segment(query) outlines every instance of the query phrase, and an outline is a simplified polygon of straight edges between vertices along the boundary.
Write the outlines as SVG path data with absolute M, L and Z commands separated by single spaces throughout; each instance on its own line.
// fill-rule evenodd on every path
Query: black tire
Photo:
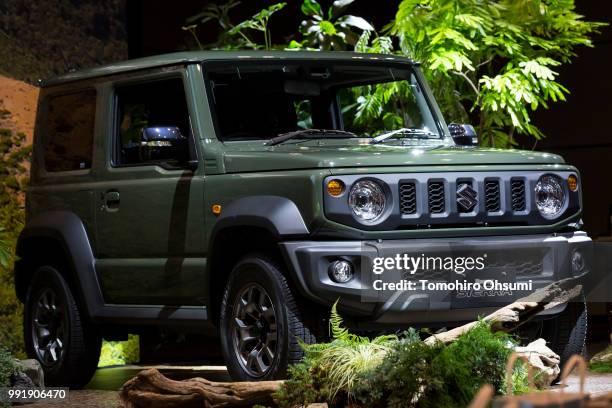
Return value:
M 29 356 L 36 359 L 41 363 L 44 373 L 46 385 L 55 386 L 66 386 L 72 388 L 81 388 L 87 384 L 94 375 L 100 355 L 101 339 L 94 329 L 86 324 L 84 314 L 80 311 L 68 284 L 56 268 L 49 266 L 42 266 L 35 272 L 27 293 L 24 310 L 24 335 L 26 350 Z M 53 338 L 60 339 L 61 345 L 55 339 L 55 346 L 51 345 Z M 52 308 L 50 298 L 55 300 Z M 50 333 L 47 337 L 43 333 Z
M 304 355 L 299 341 L 310 344 L 316 342 L 314 331 L 306 324 L 286 278 L 281 271 L 281 266 L 271 259 L 258 255 L 251 255 L 244 258 L 235 265 L 227 283 L 223 296 L 220 311 L 220 331 L 222 351 L 229 373 L 234 380 L 250 381 L 280 379 L 285 378 L 288 365 L 299 362 Z M 261 337 L 246 343 L 244 354 L 239 351 L 240 334 L 235 323 L 236 317 L 240 315 L 241 307 L 245 310 L 249 308 L 245 302 L 238 306 L 240 299 L 245 299 L 253 294 L 248 294 L 249 289 L 261 297 L 261 292 L 265 292 L 273 309 L 276 332 L 272 337 L 276 337 L 274 359 L 266 358 L 267 368 L 259 370 L 248 361 L 249 348 L 268 347 L 268 342 L 263 343 L 266 322 L 258 325 L 253 316 L 258 315 L 261 321 L 265 313 L 269 311 L 269 306 L 251 307 L 251 312 L 241 317 L 241 324 L 254 323 L 248 325 L 248 337 Z
M 556 353 L 560 356 L 561 361 L 560 365 L 561 369 L 571 356 L 575 354 L 582 355 L 585 348 L 587 329 L 587 310 L 583 295 L 579 299 L 569 302 L 563 312 L 554 318 L 544 321 L 542 325 L 542 337 L 548 342 L 548 346 Z

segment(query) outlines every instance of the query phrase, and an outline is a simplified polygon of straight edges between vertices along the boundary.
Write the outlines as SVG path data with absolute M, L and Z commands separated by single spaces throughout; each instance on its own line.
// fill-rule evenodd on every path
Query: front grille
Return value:
M 501 206 L 500 201 L 500 188 L 498 180 L 485 180 L 485 207 L 488 212 L 496 212 L 500 211 Z
M 513 211 L 525 211 L 526 207 L 525 190 L 525 180 L 513 178 L 511 181 L 511 189 L 512 207 Z
M 523 248 L 517 256 L 511 257 L 507 254 L 502 252 L 496 253 L 488 253 L 488 259 L 485 265 L 489 268 L 494 268 L 502 272 L 513 274 L 517 277 L 530 277 L 539 276 L 545 273 L 544 266 L 544 261 L 547 254 L 545 250 L 533 248 L 534 249 Z
M 556 221 L 542 218 L 535 207 L 533 186 L 543 174 L 547 174 L 551 170 L 541 171 L 481 171 L 385 173 L 372 175 L 384 186 L 387 199 L 385 217 L 379 222 L 365 224 L 356 219 L 350 211 L 345 194 L 340 198 L 325 194 L 325 214 L 332 221 L 369 230 L 418 230 L 517 227 L 549 225 Z M 577 217 L 580 207 L 578 193 L 571 193 L 562 217 Z M 352 175 L 332 176 L 344 179 L 348 188 L 364 176 L 361 174 Z M 555 171 L 560 178 L 567 178 L 571 171 Z
M 400 184 L 400 208 L 402 214 L 415 214 L 417 207 L 416 186 L 414 182 L 410 182 L 406 183 Z
M 433 214 L 439 214 L 445 212 L 445 194 L 444 183 L 440 181 L 430 181 L 428 184 L 428 204 L 429 212 Z

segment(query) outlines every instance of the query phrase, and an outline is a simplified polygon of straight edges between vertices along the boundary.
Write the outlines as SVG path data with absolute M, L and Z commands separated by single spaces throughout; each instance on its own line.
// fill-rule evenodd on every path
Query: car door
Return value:
M 105 173 L 97 186 L 96 195 L 97 204 L 96 223 L 98 250 L 96 265 L 106 304 L 169 305 L 204 305 L 203 275 L 205 274 L 203 208 L 203 194 L 204 176 L 194 169 L 193 163 L 197 163 L 194 138 L 190 124 L 189 104 L 186 99 L 185 74 L 179 69 L 174 72 L 114 84 L 111 103 L 114 120 L 109 132 L 108 161 Z M 188 142 L 170 152 L 165 140 L 142 141 L 143 129 L 166 132 L 170 129 L 177 132 Z

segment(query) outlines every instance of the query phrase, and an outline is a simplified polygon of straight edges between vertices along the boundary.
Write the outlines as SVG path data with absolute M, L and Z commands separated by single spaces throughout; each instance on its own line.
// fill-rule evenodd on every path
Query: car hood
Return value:
M 443 145 L 431 146 L 384 144 L 371 145 L 364 141 L 352 144 L 323 141 L 310 141 L 305 143 L 289 143 L 273 146 L 249 143 L 226 143 L 224 151 L 224 160 L 225 170 L 230 173 L 318 168 L 347 168 L 352 167 L 452 165 L 539 164 L 559 164 L 564 162 L 562 157 L 554 154 L 519 150 L 507 150 L 487 148 L 463 147 Z

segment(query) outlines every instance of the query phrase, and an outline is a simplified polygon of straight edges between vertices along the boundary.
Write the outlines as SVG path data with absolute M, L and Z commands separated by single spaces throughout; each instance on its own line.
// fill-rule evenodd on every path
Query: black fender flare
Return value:
M 221 231 L 227 228 L 242 226 L 259 227 L 265 229 L 279 240 L 302 238 L 309 235 L 309 230 L 305 223 L 300 211 L 295 203 L 286 197 L 261 195 L 239 198 L 223 206 L 222 213 L 216 221 L 210 236 L 209 247 L 212 248 L 216 235 Z
M 262 195 L 239 198 L 223 206 L 222 213 L 215 223 L 211 232 L 208 243 L 208 257 L 210 262 L 207 263 L 209 270 L 209 275 L 213 280 L 215 275 L 211 272 L 215 269 L 219 259 L 214 253 L 218 238 L 224 231 L 238 227 L 253 227 L 260 228 L 268 232 L 278 242 L 303 238 L 309 236 L 309 231 L 296 204 L 288 198 L 279 196 L 266 196 Z M 288 268 L 289 278 L 299 283 L 292 268 Z
M 87 310 L 88 316 L 92 317 L 104 303 L 95 268 L 95 259 L 84 224 L 76 214 L 68 211 L 49 211 L 38 215 L 29 221 L 19 236 L 16 249 L 17 256 L 21 258 L 27 256 L 28 244 L 33 239 L 52 239 L 60 245 L 69 264 L 71 276 L 76 286 L 79 296 Z M 15 279 L 16 289 L 20 298 L 25 298 L 25 291 L 27 291 L 28 282 L 23 282 L 25 274 L 23 260 L 17 260 L 15 267 Z

